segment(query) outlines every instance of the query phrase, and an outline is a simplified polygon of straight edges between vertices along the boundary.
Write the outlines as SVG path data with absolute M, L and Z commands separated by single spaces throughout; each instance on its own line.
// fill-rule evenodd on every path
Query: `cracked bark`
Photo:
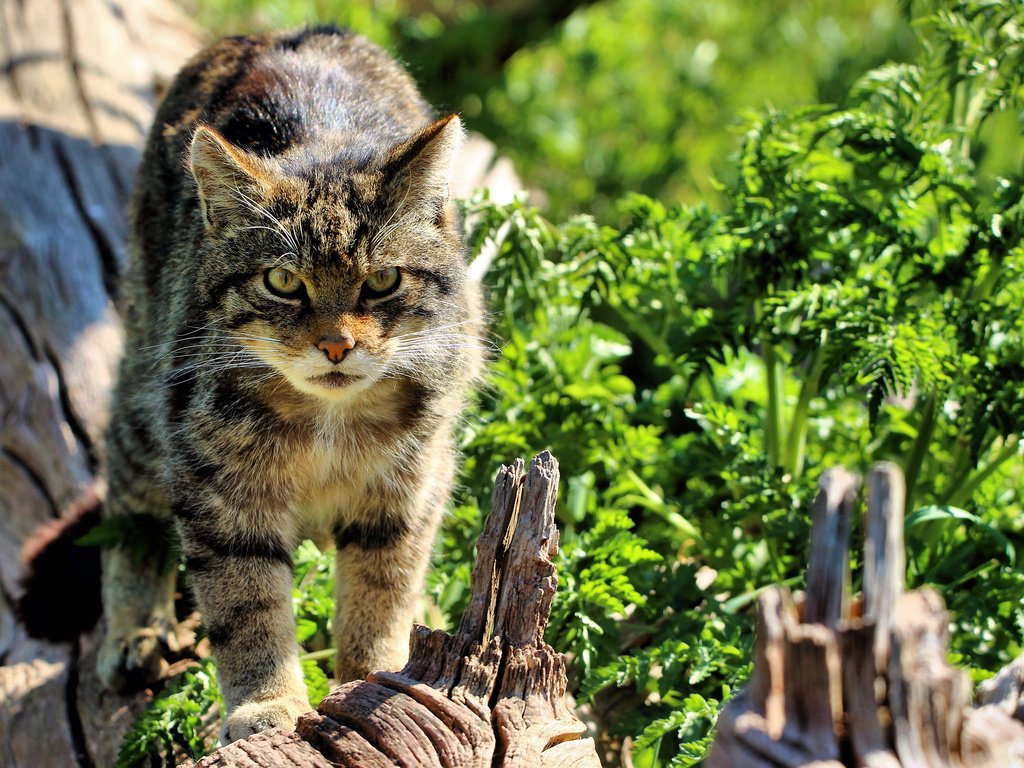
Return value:
M 841 469 L 825 473 L 815 506 L 806 595 L 792 597 L 785 589 L 771 588 L 760 597 L 753 673 L 747 687 L 728 704 L 719 719 L 708 768 L 794 768 L 798 766 L 888 768 L 1007 768 L 1024 766 L 1024 724 L 1020 721 L 1021 659 L 983 687 L 981 707 L 971 708 L 967 674 L 947 664 L 949 618 L 938 594 L 928 589 L 904 592 L 903 476 L 893 465 L 880 465 L 869 474 L 864 556 L 863 597 L 851 601 L 848 592 L 847 537 L 858 479 Z

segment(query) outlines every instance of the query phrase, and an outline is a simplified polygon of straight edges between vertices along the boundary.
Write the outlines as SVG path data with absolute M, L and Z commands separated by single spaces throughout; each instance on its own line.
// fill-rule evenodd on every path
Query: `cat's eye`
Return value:
M 394 267 L 390 267 L 373 273 L 366 278 L 363 284 L 363 291 L 364 295 L 370 298 L 379 298 L 387 295 L 396 290 L 400 282 L 400 271 Z
M 302 281 L 295 273 L 283 268 L 277 267 L 266 270 L 264 280 L 268 290 L 279 296 L 287 298 L 297 298 L 304 286 Z

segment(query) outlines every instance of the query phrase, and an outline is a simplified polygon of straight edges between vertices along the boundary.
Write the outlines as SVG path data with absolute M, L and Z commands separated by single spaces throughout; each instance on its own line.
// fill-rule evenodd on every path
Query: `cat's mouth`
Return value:
M 309 378 L 312 382 L 326 388 L 343 388 L 352 384 L 363 378 L 362 376 L 347 374 L 336 371 L 331 371 L 329 373 Z

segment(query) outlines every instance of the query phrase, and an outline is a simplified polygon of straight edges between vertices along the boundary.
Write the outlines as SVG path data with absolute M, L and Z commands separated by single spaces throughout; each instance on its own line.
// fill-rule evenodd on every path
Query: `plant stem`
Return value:
M 768 399 L 765 429 L 765 438 L 767 455 L 770 464 L 775 467 L 781 466 L 781 442 L 783 431 L 782 396 L 783 382 L 783 368 L 774 346 L 767 342 L 762 344 L 762 350 L 766 372 L 767 390 Z
M 966 435 L 958 437 L 951 470 L 949 474 L 949 482 L 940 499 L 940 503 L 952 505 L 952 497 L 957 494 L 958 490 L 971 471 L 970 462 L 970 452 Z
M 312 660 L 317 661 L 333 658 L 337 652 L 335 648 L 327 648 L 322 650 L 305 653 L 300 655 L 300 661 Z
M 626 467 L 621 472 L 635 485 L 640 492 L 651 504 L 648 508 L 667 522 L 682 534 L 698 540 L 702 538 L 699 530 L 666 503 L 664 499 L 646 484 L 633 469 Z
M 1021 438 L 1012 435 L 1006 437 L 1002 450 L 986 465 L 979 469 L 950 496 L 949 505 L 961 507 L 969 501 L 977 487 L 998 470 L 1000 466 L 1017 454 L 1020 448 Z
M 914 510 L 913 500 L 917 479 L 925 456 L 931 441 L 936 419 L 938 396 L 934 390 L 926 397 L 917 436 L 907 460 L 904 471 L 906 486 L 906 501 L 905 508 L 908 514 Z
M 791 418 L 783 459 L 783 467 L 795 478 L 802 474 L 808 426 L 808 414 L 811 401 L 818 392 L 825 361 L 825 351 L 827 340 L 827 330 L 822 330 L 819 345 L 812 357 L 806 375 L 802 384 L 797 404 Z

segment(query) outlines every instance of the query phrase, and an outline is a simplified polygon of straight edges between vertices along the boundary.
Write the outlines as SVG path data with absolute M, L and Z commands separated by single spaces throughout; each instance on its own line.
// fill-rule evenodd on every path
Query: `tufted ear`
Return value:
M 203 218 L 207 228 L 221 226 L 240 210 L 248 207 L 246 200 L 260 195 L 271 183 L 270 173 L 259 158 L 231 144 L 212 128 L 200 125 L 195 132 L 189 149 L 189 168 L 197 184 Z
M 403 205 L 416 204 L 440 207 L 448 200 L 451 179 L 458 151 L 464 140 L 464 132 L 460 118 L 454 113 L 432 123 L 392 150 L 385 167 L 392 176 L 397 198 Z

